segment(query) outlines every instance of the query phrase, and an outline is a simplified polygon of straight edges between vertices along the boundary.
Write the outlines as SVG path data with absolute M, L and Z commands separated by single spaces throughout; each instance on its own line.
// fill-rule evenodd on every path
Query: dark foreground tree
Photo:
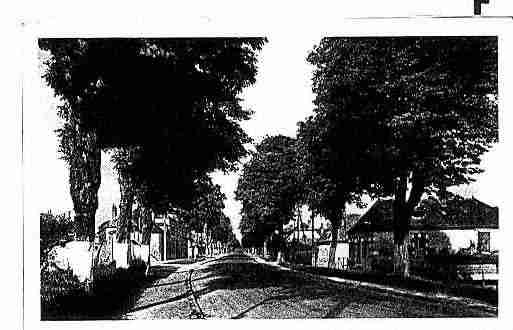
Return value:
M 295 139 L 279 135 L 277 136 L 269 136 L 256 146 L 256 151 L 249 162 L 245 164 L 236 191 L 236 199 L 242 202 L 241 231 L 245 234 L 252 232 L 253 239 L 258 237 L 263 242 L 273 231 L 277 230 L 280 237 L 282 237 L 284 224 L 288 223 L 293 216 L 296 205 L 300 202 L 301 188 L 298 182 L 298 169 L 296 158 Z
M 77 239 L 88 240 L 93 241 L 95 234 L 95 215 L 98 204 L 97 193 L 101 183 L 101 154 L 98 142 L 97 136 L 80 125 L 79 120 L 76 115 L 67 104 L 59 107 L 59 114 L 65 121 L 62 127 L 57 132 L 59 140 L 59 145 L 58 149 L 62 157 L 68 165 L 69 173 L 69 187 L 75 213 L 74 220 L 75 231 Z
M 328 143 L 327 148 L 335 148 L 355 160 L 360 172 L 357 177 L 359 181 L 373 183 L 370 192 L 376 196 L 393 196 L 394 240 L 394 267 L 397 272 L 408 276 L 409 269 L 407 242 L 411 217 L 423 194 L 454 185 L 469 183 L 479 171 L 480 157 L 498 138 L 497 111 L 497 37 L 402 37 L 398 38 L 324 38 L 308 57 L 309 62 L 315 66 L 313 88 L 315 95 L 316 114 L 322 114 L 330 124 L 324 128 L 329 131 L 341 131 L 345 137 Z
M 60 133 L 62 150 L 70 168 L 70 188 L 78 225 L 84 227 L 82 235 L 94 240 L 94 218 L 97 207 L 97 193 L 100 182 L 100 150 L 112 148 L 140 147 L 141 155 L 134 164 L 131 176 L 138 186 L 145 187 L 145 198 L 152 207 L 164 209 L 171 203 L 190 200 L 194 178 L 217 168 L 224 170 L 231 169 L 234 162 L 246 154 L 244 144 L 250 140 L 238 123 L 249 118 L 251 112 L 242 108 L 238 94 L 246 87 L 255 82 L 256 69 L 256 52 L 261 49 L 265 41 L 261 38 L 163 39 L 110 39 L 39 39 L 39 47 L 50 53 L 44 78 L 62 102 L 59 113 L 66 123 Z

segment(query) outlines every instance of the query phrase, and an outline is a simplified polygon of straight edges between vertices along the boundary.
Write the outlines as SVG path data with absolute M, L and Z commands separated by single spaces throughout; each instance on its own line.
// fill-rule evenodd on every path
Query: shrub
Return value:
M 49 211 L 46 213 L 40 213 L 40 264 L 41 268 L 45 268 L 48 262 L 49 254 L 52 248 L 58 244 L 73 239 L 73 222 L 69 214 L 54 215 Z
M 86 295 L 85 286 L 73 273 L 71 269 L 64 270 L 58 269 L 50 269 L 46 268 L 41 271 L 41 286 L 40 290 L 41 298 L 41 308 L 42 312 L 52 309 L 62 309 L 62 300 L 63 297 L 71 296 L 78 297 Z

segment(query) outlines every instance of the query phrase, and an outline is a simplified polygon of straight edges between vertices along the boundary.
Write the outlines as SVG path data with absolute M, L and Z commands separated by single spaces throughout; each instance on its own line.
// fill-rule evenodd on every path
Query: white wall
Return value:
M 451 243 L 451 248 L 456 251 L 462 248 L 468 248 L 472 240 L 477 248 L 478 238 L 478 232 L 490 232 L 490 251 L 497 250 L 499 249 L 498 244 L 498 229 L 469 229 L 467 230 L 441 230 L 448 236 Z
M 54 262 L 57 267 L 64 270 L 71 268 L 73 272 L 78 278 L 82 282 L 90 278 L 90 274 L 92 257 L 92 253 L 90 250 L 90 243 L 85 241 L 73 241 L 67 243 L 64 247 L 58 246 L 52 249 L 55 256 Z
M 70 268 L 80 281 L 84 281 L 90 279 L 91 264 L 92 262 L 93 254 L 90 250 L 90 243 L 85 241 L 72 241 L 67 243 L 66 243 L 64 247 L 58 246 L 52 249 L 54 256 L 54 265 L 58 268 L 64 270 Z M 113 259 L 116 263 L 116 268 L 128 268 L 127 257 L 127 252 L 128 244 L 115 242 L 112 247 L 110 244 L 103 248 L 113 249 Z M 138 259 L 146 262 L 148 257 L 148 245 L 138 245 L 134 243 L 132 246 L 132 254 L 134 259 Z M 98 245 L 94 252 L 94 257 L 96 257 Z

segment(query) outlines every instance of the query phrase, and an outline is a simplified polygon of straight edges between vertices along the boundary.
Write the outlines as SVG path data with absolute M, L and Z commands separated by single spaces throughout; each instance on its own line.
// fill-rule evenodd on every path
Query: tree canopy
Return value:
M 325 116 L 332 126 L 327 129 L 343 134 L 344 139 L 333 138 L 332 146 L 338 146 L 339 150 L 348 150 L 348 157 L 358 152 L 356 159 L 367 157 L 368 164 L 379 171 L 373 180 L 379 183 L 383 194 L 393 194 L 393 182 L 396 177 L 408 172 L 422 173 L 424 187 L 435 185 L 447 186 L 471 182 L 474 174 L 479 172 L 480 155 L 498 140 L 497 111 L 497 39 L 493 37 L 402 37 L 398 38 L 324 38 L 307 59 L 316 67 L 313 81 L 314 85 L 316 112 Z
M 204 176 L 196 180 L 195 184 L 194 197 L 192 201 L 192 209 L 188 212 L 189 224 L 189 228 L 198 232 L 203 231 L 205 225 L 209 231 L 221 225 L 222 220 L 226 217 L 223 211 L 225 207 L 224 201 L 226 198 L 225 194 L 221 192 L 221 187 L 218 185 L 213 183 L 209 176 Z
M 294 138 L 279 135 L 277 136 L 267 136 L 256 146 L 256 150 L 249 161 L 244 165 L 236 191 L 236 199 L 242 202 L 241 220 L 240 229 L 243 235 L 252 234 L 245 241 L 258 241 L 263 242 L 264 238 L 277 228 L 280 232 L 285 224 L 293 217 L 295 207 L 300 200 L 301 194 L 301 187 L 298 180 L 298 170 L 295 144 L 296 142 Z
M 62 151 L 72 174 L 77 171 L 71 191 L 77 215 L 86 218 L 85 222 L 94 224 L 94 213 L 97 207 L 97 192 L 99 185 L 99 149 L 138 147 L 139 151 L 128 170 L 136 186 L 144 188 L 145 199 L 152 208 L 162 211 L 172 204 L 190 207 L 195 179 L 215 169 L 232 170 L 239 159 L 247 153 L 243 145 L 251 140 L 239 125 L 240 121 L 249 119 L 252 111 L 241 108 L 239 95 L 243 89 L 254 83 L 257 70 L 256 55 L 266 41 L 262 38 L 212 38 L 138 39 L 133 38 L 57 39 L 39 39 L 40 48 L 50 53 L 44 78 L 62 102 L 58 110 L 65 123 L 59 133 Z

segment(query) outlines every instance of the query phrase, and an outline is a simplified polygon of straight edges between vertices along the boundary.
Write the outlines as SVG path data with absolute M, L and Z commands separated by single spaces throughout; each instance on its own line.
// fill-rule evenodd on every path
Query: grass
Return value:
M 430 280 L 419 277 L 411 277 L 405 278 L 400 276 L 380 273 L 360 272 L 347 271 L 334 269 L 322 268 L 316 268 L 309 266 L 296 266 L 291 267 L 295 269 L 305 271 L 312 274 L 337 277 L 352 280 L 367 282 L 396 288 L 416 291 L 434 294 L 442 294 L 465 297 L 481 301 L 497 307 L 498 301 L 498 293 L 496 289 L 488 287 L 482 287 L 471 282 L 447 282 Z M 496 281 L 488 281 L 488 284 L 497 285 Z
M 119 269 L 104 267 L 95 272 L 95 282 L 90 293 L 86 292 L 85 287 L 68 271 L 49 272 L 55 274 L 42 274 L 41 293 L 41 320 L 90 320 L 117 319 L 121 314 L 129 309 L 134 305 L 139 293 L 145 288 L 159 278 L 167 276 L 173 270 L 156 270 L 147 278 L 144 273 L 144 265 L 136 265 L 127 269 Z

